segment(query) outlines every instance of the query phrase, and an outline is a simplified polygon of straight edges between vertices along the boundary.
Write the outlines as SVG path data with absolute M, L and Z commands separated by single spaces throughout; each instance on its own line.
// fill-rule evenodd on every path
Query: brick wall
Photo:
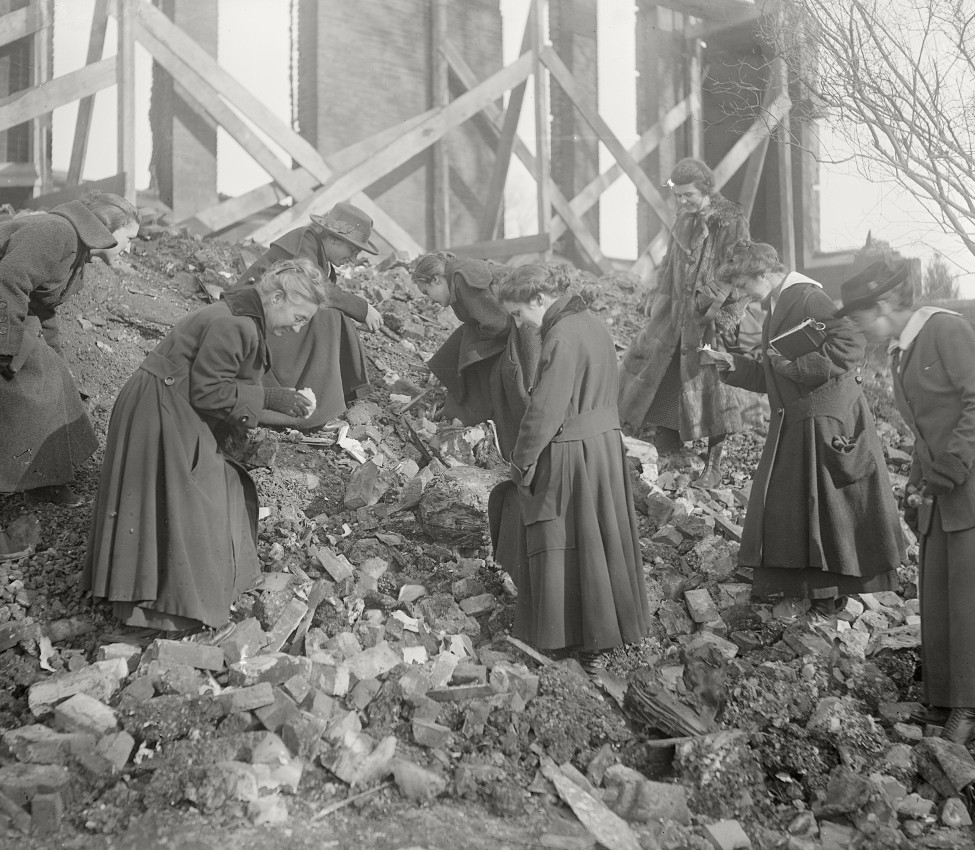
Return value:
M 430 0 L 300 0 L 298 23 L 297 115 L 300 132 L 326 156 L 430 108 L 431 104 Z M 493 166 L 493 155 L 473 120 L 446 137 L 451 170 L 451 243 L 477 241 L 482 193 Z M 432 242 L 431 172 L 432 154 L 427 150 L 366 190 L 424 246 Z M 501 19 L 498 0 L 465 0 L 449 3 L 448 26 L 450 37 L 481 80 L 501 68 Z

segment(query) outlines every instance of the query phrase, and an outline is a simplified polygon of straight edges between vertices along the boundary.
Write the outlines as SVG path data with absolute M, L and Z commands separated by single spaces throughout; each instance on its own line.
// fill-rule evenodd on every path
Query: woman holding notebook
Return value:
M 799 273 L 785 271 L 772 245 L 744 242 L 735 245 L 718 271 L 718 278 L 745 288 L 753 296 L 763 298 L 766 309 L 761 363 L 736 355 L 701 353 L 715 364 L 726 384 L 768 395 L 772 412 L 768 438 L 753 483 L 740 548 L 739 565 L 754 568 L 753 595 L 811 598 L 816 614 L 833 614 L 845 594 L 896 589 L 896 569 L 904 554 L 897 510 L 873 418 L 861 390 L 857 367 L 864 354 L 864 338 L 848 319 L 835 317 L 836 307 L 817 282 Z

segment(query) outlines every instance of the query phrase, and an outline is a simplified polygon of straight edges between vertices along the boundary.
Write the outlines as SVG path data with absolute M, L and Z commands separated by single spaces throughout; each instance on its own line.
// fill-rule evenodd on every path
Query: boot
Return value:
M 700 477 L 691 485 L 700 489 L 713 489 L 720 485 L 722 477 L 722 471 L 721 467 L 723 448 L 723 438 L 716 442 L 712 440 L 709 444 L 708 454 L 705 468 Z
M 975 708 L 952 708 L 941 735 L 942 738 L 966 746 L 975 732 Z
M 605 658 L 603 652 L 599 650 L 589 651 L 581 650 L 578 654 L 578 660 L 583 669 L 591 679 L 596 680 L 598 676 L 598 671 L 605 667 Z

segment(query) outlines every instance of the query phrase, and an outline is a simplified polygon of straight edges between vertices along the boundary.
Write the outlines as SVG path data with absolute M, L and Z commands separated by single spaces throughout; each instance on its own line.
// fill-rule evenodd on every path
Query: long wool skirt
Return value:
M 257 491 L 247 472 L 223 457 L 210 430 L 190 404 L 179 384 L 168 388 L 163 381 L 140 368 L 119 394 L 111 418 L 82 584 L 96 598 L 112 602 L 116 616 L 131 625 L 178 630 L 193 625 L 220 626 L 228 621 L 233 600 L 260 581 L 260 564 L 256 547 Z
M 300 332 L 267 337 L 267 342 L 271 365 L 263 380 L 264 386 L 281 386 L 299 389 L 310 388 L 315 393 L 317 405 L 312 415 L 301 423 L 301 430 L 317 428 L 346 411 L 346 399 L 354 396 L 355 392 L 368 384 L 368 375 L 363 348 L 354 322 L 335 308 L 321 308 Z
M 65 484 L 73 480 L 76 469 L 96 451 L 98 442 L 91 423 L 65 361 L 39 338 L 13 380 L 0 379 L 0 492 L 16 492 L 44 486 Z M 34 319 L 29 332 L 39 333 L 39 325 Z
M 921 658 L 925 698 L 930 705 L 944 707 L 975 707 L 975 571 L 975 528 L 954 532 L 942 531 L 940 511 L 936 498 L 929 533 L 921 536 L 920 547 Z

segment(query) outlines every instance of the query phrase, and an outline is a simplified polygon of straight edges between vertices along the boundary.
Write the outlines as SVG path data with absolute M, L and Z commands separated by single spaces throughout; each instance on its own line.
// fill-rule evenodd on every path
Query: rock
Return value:
M 309 608 L 308 604 L 298 599 L 291 599 L 276 619 L 272 628 L 267 634 L 267 640 L 266 651 L 272 653 L 278 652 L 284 645 L 301 623 L 307 613 Z
M 352 510 L 377 504 L 389 487 L 380 477 L 380 471 L 374 462 L 370 460 L 354 469 L 347 485 L 344 498 L 345 507 Z
M 720 614 L 709 592 L 703 588 L 692 590 L 685 590 L 684 595 L 689 615 L 694 622 L 700 624 L 720 620 Z
M 105 774 L 115 774 L 120 773 L 127 763 L 135 747 L 135 739 L 127 732 L 123 730 L 104 735 L 98 742 L 92 754 L 93 758 L 85 759 L 85 764 L 96 773 Z
M 113 659 L 120 658 L 125 661 L 129 672 L 134 672 L 138 666 L 142 655 L 142 649 L 138 646 L 126 643 L 113 643 L 109 644 L 104 644 L 99 646 L 96 654 L 96 661 L 108 661 Z
M 671 499 L 662 493 L 650 492 L 645 498 L 646 513 L 651 522 L 654 529 L 659 529 L 666 525 L 674 514 L 674 505 Z
M 345 557 L 337 554 L 330 549 L 323 547 L 315 550 L 315 557 L 326 571 L 336 583 L 340 583 L 353 576 L 354 571 L 351 565 Z
M 668 637 L 675 637 L 679 635 L 692 634 L 694 627 L 693 622 L 686 612 L 685 607 L 679 603 L 666 599 L 661 604 L 656 614 Z
M 651 781 L 637 771 L 619 764 L 607 768 L 603 775 L 604 786 L 611 795 L 604 800 L 614 812 L 629 821 L 644 823 L 668 820 L 687 825 L 691 822 L 686 789 L 681 785 Z
M 234 664 L 229 669 L 228 682 L 231 687 L 246 687 L 262 683 L 273 685 L 280 685 L 296 676 L 312 677 L 313 664 L 307 659 L 280 652 L 270 652 L 246 658 L 242 661 Z
M 76 694 L 83 693 L 97 700 L 109 700 L 119 689 L 129 673 L 126 661 L 120 658 L 114 658 L 109 660 L 97 662 L 76 672 L 61 674 L 46 680 L 40 681 L 31 686 L 28 695 L 28 704 L 32 713 L 36 716 L 46 713 L 55 704 Z
M 99 737 L 117 730 L 117 719 L 115 711 L 103 703 L 83 693 L 78 693 L 58 705 L 54 709 L 54 721 L 56 726 L 64 731 L 86 733 Z
M 221 647 L 192 642 L 157 639 L 149 647 L 144 655 L 147 660 L 156 660 L 162 667 L 179 666 L 187 666 L 203 670 L 218 671 L 224 669 L 224 653 Z
M 912 793 L 905 796 L 900 802 L 897 808 L 897 812 L 902 818 L 918 819 L 922 819 L 930 815 L 934 807 L 934 801 L 923 798 L 916 793 Z
M 59 792 L 46 792 L 36 794 L 31 803 L 31 818 L 33 826 L 33 830 L 36 835 L 50 835 L 58 833 L 62 827 L 65 811 L 64 800 Z
M 721 820 L 710 824 L 705 824 L 702 829 L 705 836 L 717 850 L 749 850 L 752 846 L 751 841 L 737 820 Z
M 718 635 L 707 632 L 698 632 L 687 644 L 685 648 L 686 652 L 691 653 L 698 652 L 704 647 L 711 647 L 722 657 L 727 660 L 731 660 L 737 656 L 739 648 L 738 644 L 725 639 Z
M 94 749 L 97 739 L 94 734 L 83 732 L 59 732 L 39 724 L 31 724 L 26 726 L 4 732 L 2 738 L 4 743 L 14 757 L 20 762 L 38 764 L 64 764 L 71 756 L 78 757 L 83 753 Z
M 813 808 L 817 817 L 829 817 L 850 814 L 866 807 L 874 793 L 875 787 L 867 778 L 856 774 L 844 765 L 838 765 L 830 774 L 825 799 Z
M 4 828 L 9 824 L 12 828 L 25 834 L 29 832 L 31 825 L 31 821 L 30 817 L 26 811 L 3 792 L 0 792 L 0 828 Z
M 0 767 L 0 792 L 20 807 L 26 805 L 39 793 L 68 791 L 72 781 L 72 775 L 68 768 L 58 765 L 11 764 Z
M 823 850 L 849 850 L 858 834 L 855 828 L 830 821 L 823 821 L 820 826 L 820 840 Z
M 493 594 L 487 593 L 462 600 L 459 604 L 462 611 L 467 615 L 472 617 L 488 613 L 496 608 L 496 600 Z
M 950 797 L 945 801 L 940 814 L 941 823 L 950 828 L 968 827 L 972 826 L 972 820 L 964 803 L 959 797 Z
M 450 729 L 437 723 L 414 719 L 412 725 L 413 740 L 420 746 L 433 749 L 445 746 L 452 734 Z
M 693 553 L 698 559 L 698 571 L 708 576 L 720 578 L 730 576 L 737 569 L 737 555 L 727 540 L 718 536 L 712 536 L 706 538 L 694 546 Z
M 251 686 L 236 688 L 227 688 L 214 699 L 229 713 L 249 711 L 269 705 L 274 702 L 274 692 L 272 686 L 267 681 Z
M 329 767 L 332 773 L 352 787 L 369 785 L 387 775 L 391 769 L 390 765 L 395 755 L 397 740 L 395 736 L 388 736 L 378 743 L 367 734 L 360 732 L 345 734 L 341 741 L 338 756 Z
M 379 678 L 401 663 L 402 657 L 385 641 L 381 641 L 373 647 L 363 650 L 355 656 L 349 659 L 347 663 L 350 673 L 360 680 Z
M 672 525 L 665 525 L 654 534 L 651 539 L 653 543 L 665 544 L 675 548 L 683 542 L 684 538 L 682 534 Z
M 234 624 L 229 632 L 215 644 L 223 650 L 225 658 L 225 662 L 228 667 L 241 661 L 256 655 L 267 645 L 267 637 L 259 621 L 253 617 L 249 617 Z

